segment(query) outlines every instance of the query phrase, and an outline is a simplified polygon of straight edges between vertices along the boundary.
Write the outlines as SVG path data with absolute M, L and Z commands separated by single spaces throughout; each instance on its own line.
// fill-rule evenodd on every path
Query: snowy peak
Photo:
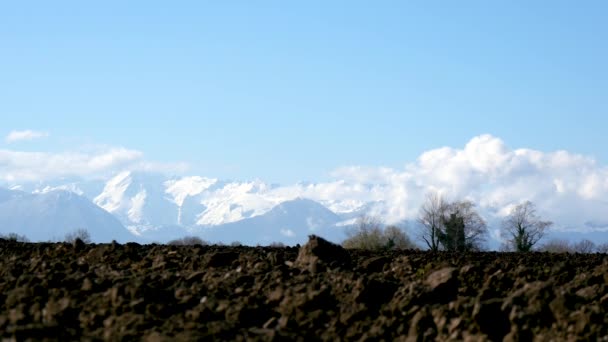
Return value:
M 238 221 L 244 219 L 261 215 L 265 213 L 278 203 L 277 201 L 268 197 L 267 193 L 270 188 L 268 185 L 259 181 L 251 182 L 238 182 L 228 183 L 215 191 L 203 194 L 201 202 L 206 209 L 201 213 L 197 222 L 198 225 L 216 225 Z
M 183 205 L 186 198 L 198 195 L 205 191 L 218 182 L 218 180 L 196 176 L 186 177 L 178 179 L 169 180 L 165 182 L 166 192 L 172 199 L 175 204 L 180 207 Z
M 120 173 L 108 181 L 105 186 L 102 193 L 94 199 L 94 203 L 112 214 L 125 206 L 124 198 L 128 189 L 132 182 L 131 174 L 128 170 Z
M 308 199 L 297 198 L 297 199 L 280 203 L 264 214 L 219 226 L 204 228 L 200 231 L 203 237 L 212 241 L 239 241 L 246 244 L 266 244 L 276 241 L 282 241 L 292 244 L 305 242 L 309 234 L 320 234 L 331 241 L 340 242 L 344 237 L 344 229 L 334 226 L 340 221 L 340 217 L 319 203 Z
M 109 180 L 105 185 L 101 193 L 93 199 L 94 203 L 109 212 L 117 216 L 126 226 L 137 225 L 147 226 L 152 225 L 158 225 L 175 224 L 178 217 L 175 203 L 167 196 L 164 184 L 165 180 L 162 176 L 153 174 L 135 173 L 127 171 L 118 174 Z
M 252 235 L 248 242 L 256 244 L 257 231 L 271 241 L 279 241 L 283 238 L 295 241 L 321 229 L 334 226 L 336 222 L 344 221 L 344 212 L 339 217 L 325 206 L 323 198 L 308 197 L 307 193 L 312 185 L 299 185 L 295 187 L 283 187 L 266 183 L 259 180 L 241 182 L 237 181 L 223 181 L 213 178 L 190 176 L 169 178 L 161 174 L 125 171 L 117 174 L 104 182 L 92 181 L 61 183 L 25 185 L 30 194 L 44 195 L 60 190 L 70 191 L 76 196 L 83 193 L 102 210 L 111 213 L 131 233 L 143 239 L 154 239 L 152 241 L 164 241 L 168 238 L 177 238 L 186 234 L 194 234 L 215 231 L 228 227 L 229 236 L 238 236 L 245 232 Z M 342 202 L 332 201 L 333 206 L 342 206 Z M 359 203 L 353 203 L 345 207 L 360 207 Z M 229 227 L 237 227 L 238 233 Z M 245 238 L 234 238 L 246 242 Z M 352 211 L 344 210 L 347 215 Z
M 325 217 L 338 218 L 338 216 L 327 208 L 321 204 L 315 201 L 309 199 L 301 198 L 297 198 L 295 199 L 286 201 L 279 204 L 269 211 L 268 215 L 279 215 L 314 216 Z

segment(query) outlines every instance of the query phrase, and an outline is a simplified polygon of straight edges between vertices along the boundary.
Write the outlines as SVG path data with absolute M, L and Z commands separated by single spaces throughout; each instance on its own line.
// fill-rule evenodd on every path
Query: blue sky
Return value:
M 595 158 L 600 164 L 607 164 L 608 62 L 608 5 L 604 2 L 539 1 L 535 2 L 371 2 L 367 1 L 245 2 L 201 2 L 105 1 L 101 2 L 34 1 L 0 3 L 0 134 L 27 129 L 50 133 L 47 138 L 11 143 L 0 142 L 0 150 L 58 152 L 96 145 L 108 145 L 141 151 L 149 161 L 190 163 L 194 172 L 220 178 L 250 179 L 258 177 L 274 182 L 324 179 L 331 170 L 347 165 L 400 167 L 415 160 L 422 152 L 442 146 L 462 147 L 473 137 L 486 133 L 502 138 L 511 148 L 525 147 L 545 151 L 563 149 Z

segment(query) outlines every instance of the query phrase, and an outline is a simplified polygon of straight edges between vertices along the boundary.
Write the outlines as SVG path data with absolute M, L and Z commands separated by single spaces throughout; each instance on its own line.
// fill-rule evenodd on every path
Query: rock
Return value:
M 398 287 L 397 284 L 391 282 L 374 279 L 366 281 L 360 279 L 357 283 L 355 290 L 353 292 L 356 301 L 360 303 L 364 303 L 367 307 L 373 310 L 377 310 L 384 304 L 390 301 Z
M 86 245 L 82 239 L 78 238 L 77 238 L 72 241 L 72 247 L 77 251 L 83 250 L 86 246 Z
M 458 277 L 457 269 L 452 267 L 447 267 L 431 273 L 427 278 L 425 283 L 430 288 L 430 300 L 436 302 L 443 303 L 447 303 L 457 296 L 458 290 Z
M 597 285 L 588 286 L 577 291 L 576 290 L 576 295 L 586 300 L 592 300 L 596 298 L 600 292 L 600 286 L 596 284 Z
M 330 266 L 347 266 L 351 264 L 350 254 L 342 247 L 315 235 L 311 235 L 307 244 L 301 247 L 296 260 L 294 266 L 305 269 L 308 269 L 312 274 L 323 270 Z
M 384 256 L 380 256 L 378 257 L 373 257 L 365 260 L 362 264 L 362 269 L 369 273 L 379 272 L 383 272 L 384 265 L 390 262 L 389 258 L 388 258 Z
M 555 316 L 552 312 L 549 304 L 552 302 L 555 297 L 552 282 L 535 281 L 535 282 L 525 284 L 524 287 L 510 294 L 505 300 L 501 308 L 503 312 L 508 312 L 512 325 L 525 326 L 550 327 L 555 320 Z
M 410 328 L 409 328 L 407 341 L 435 341 L 437 334 L 437 328 L 435 323 L 433 317 L 427 308 L 422 308 L 415 314 L 410 323 Z
M 223 267 L 230 266 L 234 260 L 238 259 L 239 255 L 237 252 L 230 252 L 217 252 L 212 254 L 209 258 L 207 264 L 208 267 Z
M 510 332 L 510 323 L 508 313 L 502 310 L 502 299 L 498 298 L 488 300 L 476 303 L 473 310 L 473 318 L 482 332 L 487 335 L 491 340 L 496 341 L 502 340 L 505 335 Z

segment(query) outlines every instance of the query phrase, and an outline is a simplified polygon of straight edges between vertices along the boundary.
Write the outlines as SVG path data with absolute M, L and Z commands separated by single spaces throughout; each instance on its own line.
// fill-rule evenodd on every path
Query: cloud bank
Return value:
M 5 138 L 5 142 L 9 144 L 14 142 L 32 140 L 47 137 L 50 135 L 46 132 L 37 131 L 31 130 L 12 130 Z
M 195 176 L 175 179 L 166 183 L 167 193 L 179 207 L 187 197 L 200 194 L 207 211 L 198 218 L 201 224 L 213 224 L 220 221 L 225 222 L 241 217 L 240 213 L 230 209 L 234 206 L 243 212 L 262 214 L 278 203 L 300 197 L 318 201 L 337 213 L 352 213 L 365 212 L 382 217 L 388 224 L 415 218 L 426 194 L 432 191 L 438 192 L 449 199 L 469 199 L 475 202 L 486 219 L 491 222 L 498 222 L 515 205 L 525 200 L 534 202 L 543 218 L 556 222 L 558 228 L 578 231 L 608 229 L 608 167 L 598 164 L 594 158 L 565 151 L 544 152 L 525 148 L 512 149 L 499 138 L 489 135 L 481 135 L 473 138 L 462 147 L 442 147 L 424 152 L 415 160 L 398 169 L 381 167 L 347 166 L 331 172 L 331 181 L 320 183 L 306 183 L 272 186 L 261 181 L 222 183 L 216 179 Z M 162 164 L 146 161 L 142 152 L 124 148 L 105 148 L 101 151 L 52 153 L 0 150 L 0 180 L 14 184 L 27 181 L 44 181 L 68 176 L 101 177 L 121 171 L 185 172 L 186 164 Z M 497 238 L 497 231 L 490 232 Z
M 140 171 L 163 172 L 184 172 L 188 167 L 186 163 L 166 164 L 146 161 L 142 152 L 135 150 L 118 147 L 109 147 L 99 151 L 50 153 L 44 152 L 26 152 L 0 149 L 0 181 L 12 183 L 27 182 L 39 182 L 68 177 L 96 178 L 104 177 L 124 169 Z
M 289 198 L 304 197 L 321 202 L 336 212 L 346 212 L 358 208 L 381 217 L 390 223 L 408 219 L 415 219 L 426 194 L 430 192 L 437 192 L 449 199 L 469 199 L 475 202 L 487 220 L 497 222 L 508 213 L 513 206 L 525 200 L 533 201 L 544 218 L 555 221 L 557 228 L 580 231 L 608 228 L 608 168 L 598 164 L 593 158 L 565 151 L 543 152 L 524 148 L 511 149 L 499 138 L 489 135 L 480 135 L 470 140 L 463 148 L 443 147 L 424 152 L 413 162 L 407 164 L 401 169 L 354 166 L 340 168 L 331 173 L 334 181 L 324 183 L 288 185 L 270 189 L 258 195 L 267 200 L 276 201 Z

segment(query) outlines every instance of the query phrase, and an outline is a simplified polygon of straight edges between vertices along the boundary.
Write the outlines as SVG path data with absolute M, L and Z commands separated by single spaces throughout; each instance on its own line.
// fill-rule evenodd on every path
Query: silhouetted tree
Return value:
M 79 239 L 85 243 L 91 243 L 91 238 L 89 233 L 86 229 L 82 228 L 79 228 L 65 235 L 65 241 L 68 242 L 73 242 L 77 239 Z
M 205 246 L 209 244 L 209 243 L 196 236 L 187 236 L 180 239 L 171 240 L 166 244 L 171 245 L 178 245 L 187 246 L 198 245 Z
M 571 253 L 573 252 L 572 248 L 567 240 L 559 239 L 552 239 L 540 247 L 540 251 L 546 252 L 557 253 Z
M 420 226 L 420 238 L 427 246 L 432 251 L 438 251 L 441 246 L 440 238 L 443 233 L 443 226 L 445 219 L 448 205 L 438 193 L 429 193 L 427 196 L 425 201 L 419 211 L 418 222 Z
M 529 252 L 538 241 L 543 238 L 547 230 L 553 223 L 549 221 L 543 221 L 536 213 L 536 208 L 532 202 L 527 201 L 514 207 L 508 216 L 503 220 L 502 227 L 503 231 L 508 237 L 508 244 L 511 250 L 519 252 Z
M 595 244 L 591 241 L 587 239 L 583 239 L 572 246 L 572 250 L 576 253 L 583 253 L 587 254 L 592 253 L 596 250 L 596 248 Z
M 596 246 L 596 252 L 599 253 L 608 253 L 608 243 L 603 243 Z
M 439 240 L 444 250 L 451 251 L 457 251 L 462 252 L 468 250 L 466 242 L 464 230 L 465 230 L 464 218 L 456 213 L 451 213 L 449 218 L 443 218 L 443 224 L 444 230 L 439 232 Z
M 16 242 L 30 242 L 28 238 L 24 235 L 20 235 L 16 233 L 10 233 L 5 236 L 1 235 L 0 234 L 0 238 Z
M 410 239 L 406 233 L 399 227 L 394 225 L 390 225 L 383 230 L 383 238 L 385 241 L 385 247 L 388 249 L 412 249 L 417 247 Z
M 348 238 L 341 244 L 346 248 L 353 248 L 374 250 L 385 249 L 406 249 L 415 248 L 415 246 L 403 230 L 396 226 L 392 225 L 383 229 L 383 225 L 379 218 L 367 216 L 360 216 L 356 222 L 355 227 L 347 232 Z
M 478 250 L 482 249 L 487 231 L 486 223 L 476 211 L 474 203 L 470 201 L 461 201 L 447 202 L 439 195 L 435 193 L 430 193 L 427 197 L 420 209 L 418 220 L 420 228 L 420 238 L 427 246 L 432 251 L 444 250 L 457 251 L 463 251 Z

